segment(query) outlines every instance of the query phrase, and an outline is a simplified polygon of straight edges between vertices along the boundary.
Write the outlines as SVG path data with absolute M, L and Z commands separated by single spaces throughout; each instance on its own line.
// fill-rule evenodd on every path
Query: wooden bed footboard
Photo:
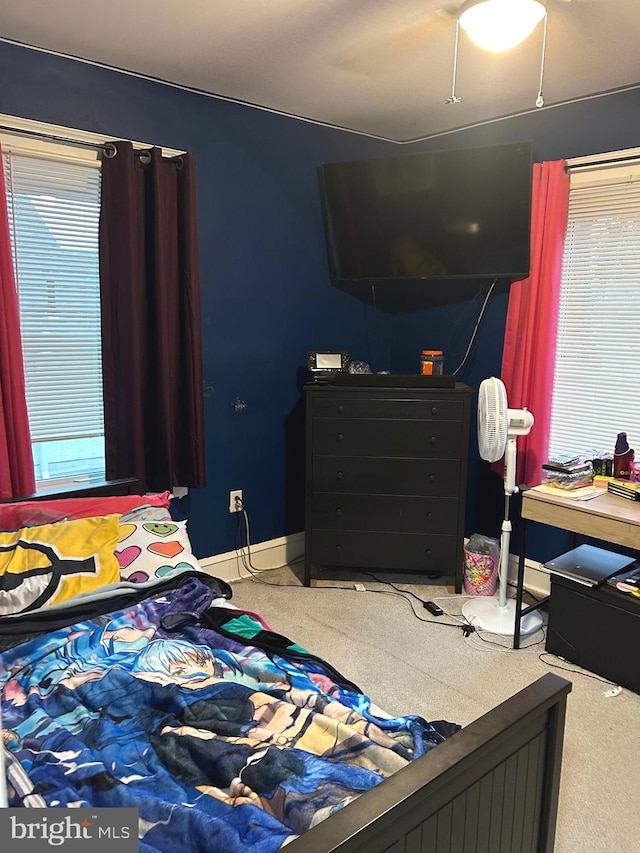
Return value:
M 572 683 L 550 672 L 467 726 L 452 737 L 286 846 L 287 853 L 355 853 L 472 853 L 551 853 L 554 847 L 566 704 Z

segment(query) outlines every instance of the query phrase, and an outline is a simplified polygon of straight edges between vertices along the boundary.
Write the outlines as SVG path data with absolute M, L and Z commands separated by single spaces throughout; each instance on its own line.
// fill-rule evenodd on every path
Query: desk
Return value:
M 513 649 L 518 649 L 520 645 L 520 618 L 545 603 L 548 597 L 526 608 L 522 606 L 526 544 L 526 523 L 530 520 L 631 549 L 640 550 L 640 503 L 605 492 L 587 501 L 568 498 L 530 489 L 522 492 L 521 516 L 523 520 L 521 529 L 516 602 L 516 614 Z

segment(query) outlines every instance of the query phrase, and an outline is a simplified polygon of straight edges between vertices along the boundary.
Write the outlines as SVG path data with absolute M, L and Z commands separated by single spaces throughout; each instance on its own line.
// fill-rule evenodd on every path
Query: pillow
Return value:
M 27 526 L 51 523 L 60 521 L 127 513 L 141 506 L 160 506 L 168 509 L 171 493 L 166 490 L 164 493 L 148 495 L 100 496 L 29 501 L 7 504 L 0 504 L 0 530 L 17 530 Z
M 116 554 L 120 567 L 120 576 L 122 580 L 137 583 L 143 583 L 150 580 L 162 578 L 173 572 L 192 569 L 203 570 L 192 552 L 185 521 L 174 521 L 168 511 L 161 507 L 143 507 L 122 516 L 120 520 L 120 531 Z
M 53 605 L 120 580 L 120 569 L 115 554 L 119 530 L 119 515 L 105 516 L 24 528 L 16 531 L 0 533 L 0 615 L 23 613 L 45 606 Z

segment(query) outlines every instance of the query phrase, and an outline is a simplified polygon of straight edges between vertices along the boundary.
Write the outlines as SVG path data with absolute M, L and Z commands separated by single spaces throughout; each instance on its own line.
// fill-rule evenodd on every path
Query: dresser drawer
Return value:
M 461 461 L 456 459 L 374 458 L 370 457 L 324 456 L 318 455 L 313 458 L 312 473 L 312 492 L 384 494 L 459 497 L 461 488 Z
M 449 458 L 460 459 L 462 451 L 463 423 L 459 422 L 444 421 L 362 420 L 347 418 L 314 418 L 312 452 L 316 454 L 382 457 Z
M 462 569 L 456 565 L 459 550 L 457 537 L 452 535 L 436 535 L 378 532 L 336 531 L 316 528 L 313 533 L 311 559 L 321 565 L 346 566 L 416 572 L 440 572 L 449 576 Z
M 346 530 L 422 533 L 455 534 L 457 529 L 459 502 L 456 498 L 416 497 L 385 495 L 317 493 L 312 498 L 311 519 L 314 528 Z
M 433 398 L 427 399 L 404 399 L 400 397 L 376 398 L 357 398 L 337 394 L 322 397 L 314 401 L 313 415 L 317 417 L 338 417 L 364 419 L 418 420 L 423 421 L 428 420 L 461 421 L 464 417 L 464 402 L 460 399 Z

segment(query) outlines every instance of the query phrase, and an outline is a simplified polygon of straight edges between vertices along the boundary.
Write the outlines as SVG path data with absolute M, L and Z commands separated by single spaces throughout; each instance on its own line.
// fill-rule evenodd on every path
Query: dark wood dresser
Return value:
M 460 383 L 451 388 L 413 387 L 340 387 L 332 385 L 306 384 L 305 585 L 310 586 L 316 568 L 334 566 L 403 573 L 437 574 L 454 579 L 456 593 L 462 590 L 464 524 L 470 411 L 472 389 Z

